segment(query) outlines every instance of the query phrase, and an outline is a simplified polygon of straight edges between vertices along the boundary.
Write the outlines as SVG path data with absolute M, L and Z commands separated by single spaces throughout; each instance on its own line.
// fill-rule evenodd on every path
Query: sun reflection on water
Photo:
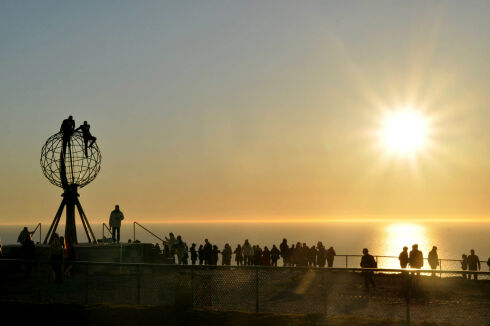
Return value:
M 398 257 L 404 246 L 408 247 L 410 251 L 413 244 L 418 244 L 419 250 L 424 251 L 424 258 L 426 258 L 427 249 L 429 248 L 429 241 L 427 229 L 424 225 L 414 224 L 398 223 L 389 225 L 385 229 L 385 235 L 380 248 L 384 255 L 389 256 L 394 256 Z M 398 259 L 390 258 L 392 259 L 386 258 L 379 261 L 379 267 L 386 268 L 400 268 Z

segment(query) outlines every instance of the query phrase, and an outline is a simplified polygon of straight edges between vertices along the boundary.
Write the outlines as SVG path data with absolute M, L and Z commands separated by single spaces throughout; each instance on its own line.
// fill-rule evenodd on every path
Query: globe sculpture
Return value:
M 86 139 L 86 135 L 80 131 L 74 130 L 68 133 L 62 130 L 48 138 L 41 151 L 41 157 L 40 162 L 43 173 L 50 183 L 63 189 L 62 201 L 43 243 L 45 244 L 49 243 L 58 226 L 63 211 L 66 205 L 66 216 L 65 239 L 68 242 L 74 244 L 78 243 L 76 231 L 75 216 L 75 206 L 80 216 L 89 243 L 97 243 L 97 241 L 81 205 L 79 199 L 78 189 L 87 185 L 95 179 L 100 170 L 101 164 L 101 152 L 95 140 L 91 145 Z

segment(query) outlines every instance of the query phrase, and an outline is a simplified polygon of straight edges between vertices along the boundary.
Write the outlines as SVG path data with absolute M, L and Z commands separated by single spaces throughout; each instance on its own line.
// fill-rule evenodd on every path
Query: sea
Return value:
M 326 248 L 333 247 L 338 255 L 361 255 L 363 248 L 368 248 L 370 253 L 376 256 L 398 256 L 404 246 L 410 247 L 417 243 L 425 258 L 433 246 L 437 246 L 439 258 L 459 260 L 462 254 L 469 254 L 473 248 L 481 260 L 486 262 L 490 255 L 490 222 L 317 222 L 226 223 L 146 223 L 136 224 L 131 221 L 123 222 L 121 232 L 121 243 L 136 239 L 142 242 L 161 243 L 158 238 L 164 239 L 171 232 L 182 237 L 189 247 L 193 242 L 200 246 L 206 238 L 221 249 L 227 242 L 234 248 L 248 239 L 250 243 L 271 249 L 273 244 L 279 245 L 284 238 L 288 240 L 289 245 L 299 242 L 304 243 L 311 247 L 321 241 Z M 32 230 L 37 226 L 35 225 L 0 225 L 0 237 L 3 245 L 16 243 L 17 237 L 24 226 Z M 387 268 L 399 268 L 398 260 L 394 258 L 380 258 L 377 266 Z M 100 224 L 91 224 L 92 228 L 97 238 L 110 237 L 109 232 Z M 43 225 L 33 236 L 34 242 L 42 242 L 49 227 L 48 223 Z M 460 262 L 443 262 L 442 269 L 460 269 Z M 82 225 L 77 225 L 79 243 L 87 241 Z M 357 267 L 359 260 L 354 257 L 349 257 L 346 265 L 350 267 Z M 337 257 L 334 266 L 346 267 L 345 257 Z M 59 224 L 58 233 L 64 234 L 64 225 Z M 483 263 L 482 270 L 488 271 L 488 267 Z

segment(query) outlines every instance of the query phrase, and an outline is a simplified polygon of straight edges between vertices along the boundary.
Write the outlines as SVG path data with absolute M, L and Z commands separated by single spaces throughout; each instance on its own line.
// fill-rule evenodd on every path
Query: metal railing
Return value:
M 335 255 L 335 259 L 334 264 L 338 266 L 341 264 L 347 268 L 352 267 L 353 263 L 354 265 L 359 266 L 360 259 L 362 258 L 362 255 L 353 255 L 339 254 Z M 445 266 L 449 266 L 453 263 L 452 265 L 458 265 L 459 267 L 454 270 L 459 270 L 460 265 L 459 264 L 463 261 L 460 259 L 453 259 L 440 258 L 437 271 L 443 270 L 443 262 Z M 385 259 L 389 259 L 393 260 L 395 265 L 399 265 L 399 260 L 397 256 L 373 255 L 377 263 L 379 263 L 380 258 Z M 424 266 L 430 266 L 428 263 L 428 258 L 424 258 L 424 262 L 425 262 Z M 481 266 L 485 266 L 487 262 L 485 261 L 480 261 Z M 344 263 L 339 263 L 338 258 L 341 258 L 342 262 L 346 261 Z M 422 269 L 425 270 L 431 270 L 429 269 Z
M 102 240 L 104 245 L 105 243 L 105 229 L 107 229 L 107 230 L 111 236 L 112 238 L 112 232 L 110 228 L 104 223 L 102 223 Z
M 166 241 L 164 240 L 148 229 L 139 223 L 135 221 L 134 223 L 133 221 L 133 243 L 136 239 L 136 225 L 137 225 L 151 235 L 162 242 L 162 244 Z
M 43 243 L 41 242 L 42 238 L 42 228 L 41 223 L 38 223 L 36 227 L 32 232 L 32 234 L 33 236 L 38 229 L 39 227 L 39 243 Z
M 205 266 L 75 261 L 71 262 L 28 261 L 6 259 L 0 261 L 0 290 L 2 294 L 0 301 L 9 302 L 105 304 L 133 304 L 170 306 L 192 309 L 209 308 L 224 311 L 268 312 L 322 314 L 330 316 L 356 316 L 362 318 L 373 318 L 412 321 L 429 321 L 435 318 L 442 323 L 463 321 L 473 325 L 487 323 L 489 319 L 488 304 L 490 297 L 490 285 L 489 281 L 477 282 L 465 280 L 460 275 L 469 271 L 457 271 L 437 270 L 438 273 L 460 276 L 453 279 L 443 279 L 417 276 L 418 271 L 423 275 L 430 275 L 432 270 L 421 270 L 342 268 L 277 267 L 249 266 L 234 267 L 226 266 Z M 63 271 L 68 264 L 73 264 L 73 274 L 56 285 L 52 279 L 53 271 Z M 375 290 L 364 291 L 363 276 L 367 277 L 372 272 L 375 276 L 375 282 L 380 286 Z M 490 276 L 490 272 L 470 272 L 474 276 Z M 22 271 L 29 267 L 31 277 L 26 279 Z M 442 288 L 439 282 L 449 282 Z

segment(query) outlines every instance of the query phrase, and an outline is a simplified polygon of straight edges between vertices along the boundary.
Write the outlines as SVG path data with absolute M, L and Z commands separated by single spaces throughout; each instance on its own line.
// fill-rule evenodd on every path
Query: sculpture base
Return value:
M 75 215 L 75 207 L 77 208 L 89 243 L 98 243 L 92 230 L 78 198 L 79 196 L 76 187 L 68 187 L 63 194 L 63 199 L 52 223 L 43 243 L 46 244 L 50 243 L 53 236 L 58 226 L 62 214 L 66 205 L 66 216 L 65 239 L 66 242 L 72 244 L 77 244 L 78 242 L 76 230 Z

